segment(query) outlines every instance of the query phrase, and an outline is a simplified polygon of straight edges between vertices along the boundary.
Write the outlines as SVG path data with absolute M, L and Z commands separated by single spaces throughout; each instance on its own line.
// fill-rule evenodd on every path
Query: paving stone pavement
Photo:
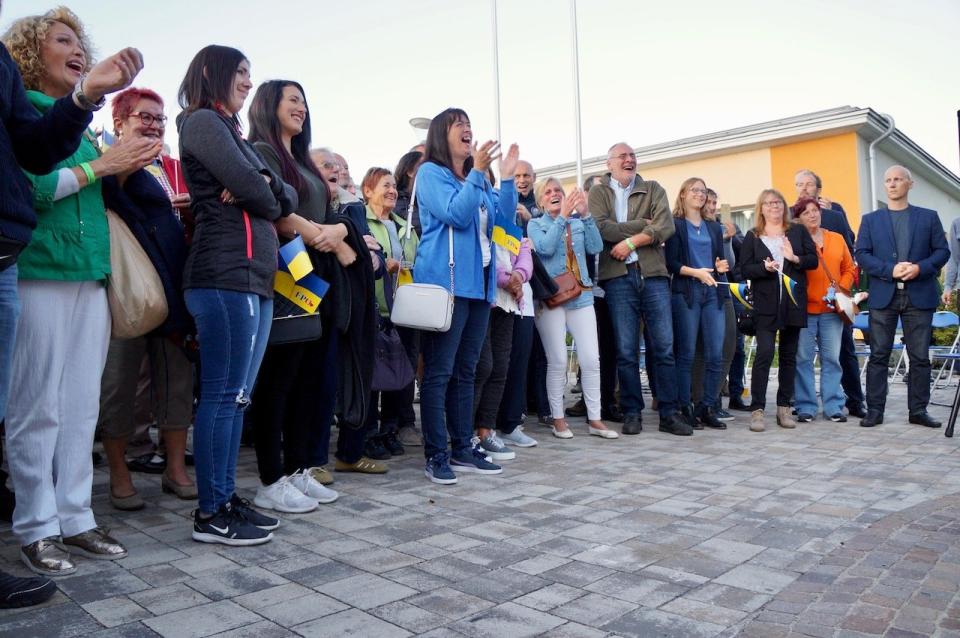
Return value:
M 945 439 L 943 432 L 906 424 L 904 386 L 894 383 L 884 426 L 871 429 L 819 421 L 790 430 L 749 433 L 745 412 L 725 431 L 700 431 L 686 439 L 659 433 L 649 411 L 642 435 L 612 441 L 588 436 L 583 420 L 572 420 L 575 439 L 555 440 L 547 429 L 527 424 L 541 446 L 520 451 L 501 476 L 462 476 L 458 486 L 434 486 L 423 477 L 421 447 L 389 462 L 391 471 L 383 476 L 336 475 L 341 499 L 310 514 L 286 516 L 272 543 L 250 549 L 193 543 L 188 518 L 194 505 L 161 493 L 158 477 L 137 474 L 136 483 L 149 506 L 140 512 L 117 512 L 108 504 L 106 471 L 95 472 L 94 507 L 99 520 L 130 548 L 130 557 L 118 562 L 80 560 L 77 574 L 58 580 L 61 591 L 42 607 L 0 612 L 1 636 L 196 637 L 215 636 L 462 636 L 641 637 L 920 636 L 960 637 L 960 464 L 959 439 Z M 9 526 L 0 527 L 0 569 L 25 575 Z M 258 484 L 252 449 L 241 452 L 238 488 L 249 497 Z

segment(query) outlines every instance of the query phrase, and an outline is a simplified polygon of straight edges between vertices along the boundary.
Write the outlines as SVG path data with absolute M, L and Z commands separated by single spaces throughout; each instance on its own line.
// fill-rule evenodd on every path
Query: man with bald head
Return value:
M 642 401 L 639 371 L 639 345 L 641 320 L 650 333 L 653 350 L 645 355 L 653 358 L 655 367 L 660 431 L 685 436 L 692 435 L 692 425 L 680 416 L 677 405 L 670 283 L 662 244 L 674 233 L 674 224 L 665 190 L 657 182 L 644 180 L 637 174 L 636 154 L 630 145 L 618 142 L 609 149 L 607 162 L 608 172 L 589 191 L 588 205 L 604 241 L 604 249 L 600 255 L 598 279 L 603 289 L 613 324 L 617 353 L 617 368 L 620 385 L 620 407 L 624 416 L 623 434 L 638 434 L 641 430 L 640 412 Z
M 514 177 L 515 183 L 518 193 L 517 222 L 525 229 L 527 224 L 531 218 L 539 216 L 540 212 L 537 205 L 534 193 L 534 186 L 536 179 L 536 174 L 531 164 L 524 160 L 520 160 L 517 164 Z
M 910 423 L 934 428 L 942 426 L 927 413 L 930 394 L 931 366 L 929 356 L 933 314 L 939 302 L 938 273 L 949 258 L 949 250 L 941 222 L 936 211 L 909 204 L 908 194 L 913 185 L 910 170 L 895 164 L 884 173 L 884 185 L 888 202 L 886 207 L 863 216 L 856 244 L 856 260 L 869 276 L 869 303 L 870 353 L 866 378 L 867 415 L 859 424 L 865 428 L 882 424 L 888 389 L 888 364 L 898 322 L 902 322 L 904 343 L 909 357 L 908 406 Z

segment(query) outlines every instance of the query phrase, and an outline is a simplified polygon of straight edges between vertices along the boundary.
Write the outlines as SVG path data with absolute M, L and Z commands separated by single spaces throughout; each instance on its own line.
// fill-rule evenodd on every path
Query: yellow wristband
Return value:
M 88 162 L 83 162 L 79 164 L 79 167 L 83 172 L 86 177 L 89 185 L 90 184 L 94 183 L 97 179 L 94 171 Z
M 632 242 L 630 238 L 628 238 L 624 240 L 627 245 L 630 249 L 635 251 L 637 248 Z

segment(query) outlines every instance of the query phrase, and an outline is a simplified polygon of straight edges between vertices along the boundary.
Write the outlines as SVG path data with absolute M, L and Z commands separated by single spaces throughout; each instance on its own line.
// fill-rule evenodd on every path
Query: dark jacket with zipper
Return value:
M 680 275 L 681 266 L 690 266 L 692 262 L 689 251 L 689 243 L 685 218 L 678 218 L 674 217 L 675 233 L 665 242 L 665 256 L 667 269 L 672 275 L 671 289 L 673 293 L 682 294 L 688 307 L 692 308 L 694 286 L 704 285 L 691 277 Z M 712 246 L 711 254 L 713 261 L 726 259 L 723 244 L 723 231 L 721 226 L 718 222 L 705 220 L 701 222 L 710 234 Z M 718 306 L 722 307 L 725 301 L 729 296 L 729 288 L 725 285 L 717 285 L 717 296 Z M 714 272 L 714 277 L 718 282 L 727 280 L 726 276 Z
M 182 224 L 176 215 L 168 197 L 158 181 L 144 168 L 129 175 L 121 188 L 117 176 L 106 176 L 102 182 L 103 199 L 107 208 L 117 213 L 130 229 L 156 269 L 163 285 L 168 307 L 168 318 L 153 332 L 162 336 L 192 334 L 194 330 L 192 319 L 185 306 L 182 289 L 183 271 L 188 249 Z
M 267 167 L 252 146 L 240 137 L 231 120 L 209 108 L 181 114 L 178 118 L 180 152 L 185 178 L 191 197 L 196 226 L 184 272 L 184 288 L 212 288 L 254 293 L 272 299 L 274 278 L 277 266 L 278 239 L 273 222 L 297 209 L 298 201 L 296 191 Z M 234 204 L 223 204 L 220 198 L 224 188 L 234 197 Z
M 92 114 L 77 107 L 70 96 L 57 100 L 51 109 L 42 114 L 28 101 L 19 70 L 5 46 L 0 43 L 0 237 L 10 240 L 22 246 L 29 242 L 37 221 L 33 206 L 33 195 L 28 181 L 21 168 L 39 175 L 49 173 L 57 162 L 64 160 L 76 151 L 84 132 L 92 119 Z M 0 268 L 8 265 L 0 262 Z
M 741 248 L 740 261 L 736 268 L 741 280 L 750 279 L 754 308 L 754 313 L 757 329 L 776 330 L 785 327 L 806 327 L 807 313 L 806 270 L 817 268 L 819 263 L 815 244 L 806 228 L 798 224 L 792 224 L 786 232 L 786 237 L 790 242 L 793 252 L 800 259 L 798 264 L 784 260 L 783 273 L 796 281 L 794 293 L 796 305 L 790 298 L 778 272 L 768 272 L 764 265 L 764 260 L 773 256 L 754 230 L 748 231 Z

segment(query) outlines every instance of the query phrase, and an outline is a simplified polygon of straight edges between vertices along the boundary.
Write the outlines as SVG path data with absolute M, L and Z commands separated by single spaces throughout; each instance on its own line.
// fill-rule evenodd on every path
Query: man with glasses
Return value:
M 863 428 L 882 424 L 888 389 L 888 365 L 898 323 L 902 322 L 904 343 L 909 357 L 908 406 L 910 423 L 935 428 L 942 426 L 927 413 L 930 394 L 931 363 L 929 357 L 933 314 L 939 302 L 938 275 L 950 255 L 943 228 L 937 212 L 909 204 L 908 193 L 914 184 L 909 169 L 896 165 L 884 172 L 884 184 L 888 201 L 887 206 L 863 216 L 856 245 L 856 257 L 859 264 L 869 276 L 869 301 L 870 355 L 867 370 L 867 415 L 859 422 Z
M 617 368 L 620 385 L 620 407 L 624 415 L 623 434 L 639 434 L 642 428 L 641 415 L 642 400 L 639 370 L 639 346 L 641 321 L 650 332 L 653 352 L 647 351 L 646 356 L 653 356 L 657 379 L 674 379 L 675 373 L 670 283 L 662 245 L 674 232 L 674 225 L 665 190 L 657 182 L 643 180 L 636 172 L 637 162 L 633 148 L 625 143 L 617 143 L 609 149 L 607 162 L 608 172 L 590 189 L 588 205 L 604 240 L 604 249 L 600 256 L 598 279 L 604 291 L 613 324 L 617 353 Z M 685 436 L 692 435 L 692 427 L 678 415 L 675 383 L 659 383 L 657 389 L 660 431 Z

